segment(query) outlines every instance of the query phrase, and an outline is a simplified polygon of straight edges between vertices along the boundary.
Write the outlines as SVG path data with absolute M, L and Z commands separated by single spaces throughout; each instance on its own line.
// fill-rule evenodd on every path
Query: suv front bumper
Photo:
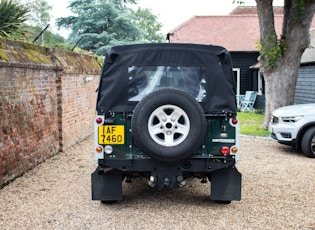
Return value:
M 296 144 L 296 132 L 297 128 L 295 127 L 294 123 L 288 123 L 290 124 L 282 123 L 274 123 L 270 122 L 269 125 L 268 130 L 270 134 L 270 137 L 282 144 L 293 146 L 297 145 Z

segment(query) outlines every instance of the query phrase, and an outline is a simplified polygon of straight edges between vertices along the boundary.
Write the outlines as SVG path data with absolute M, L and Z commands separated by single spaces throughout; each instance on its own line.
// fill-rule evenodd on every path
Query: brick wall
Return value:
M 60 137 L 61 141 L 60 146 L 62 150 L 66 149 L 73 145 L 74 143 L 87 137 L 93 130 L 93 123 L 95 116 L 96 92 L 95 92 L 98 86 L 100 71 L 100 66 L 93 56 L 80 55 L 75 53 L 62 51 L 61 50 L 53 49 L 52 51 L 58 63 L 60 63 L 63 67 L 62 71 L 58 71 L 57 79 L 59 91 L 58 92 L 60 108 L 59 111 L 60 115 L 59 120 Z
M 99 80 L 100 66 L 95 57 L 54 49 L 36 46 L 31 44 L 5 40 L 0 40 L 0 165 L 0 186 L 22 174 L 51 156 L 70 147 L 77 142 L 87 137 L 93 130 L 93 120 L 95 116 L 95 110 L 96 90 Z

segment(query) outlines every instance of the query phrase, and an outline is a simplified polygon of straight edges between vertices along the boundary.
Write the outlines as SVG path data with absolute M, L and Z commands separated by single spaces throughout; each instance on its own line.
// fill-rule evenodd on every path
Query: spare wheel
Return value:
M 206 119 L 202 108 L 198 102 L 191 96 L 179 90 L 173 89 L 162 89 L 151 93 L 142 99 L 135 108 L 131 123 L 133 137 L 138 147 L 151 157 L 164 162 L 174 162 L 186 158 L 195 153 L 203 141 L 206 129 Z

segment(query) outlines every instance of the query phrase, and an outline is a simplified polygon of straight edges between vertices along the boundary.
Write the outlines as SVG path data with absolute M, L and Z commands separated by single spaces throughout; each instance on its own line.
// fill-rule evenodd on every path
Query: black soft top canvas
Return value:
M 159 70 L 161 79 L 168 72 L 175 69 L 178 73 L 183 73 L 186 68 L 202 72 L 202 79 L 197 76 L 198 80 L 202 82 L 203 88 L 203 99 L 198 99 L 205 113 L 214 113 L 231 112 L 236 114 L 235 85 L 230 54 L 225 48 L 218 46 L 190 44 L 163 43 L 159 44 L 141 44 L 120 46 L 112 47 L 106 54 L 99 85 L 96 109 L 99 114 L 110 112 L 129 112 L 133 111 L 137 103 L 142 98 L 138 95 L 145 92 L 131 89 L 132 83 L 136 77 L 135 72 L 148 71 L 152 72 L 151 80 L 158 75 Z M 181 86 L 174 85 L 174 87 L 181 89 Z M 143 88 L 148 89 L 148 85 Z M 133 92 L 132 97 L 130 92 Z

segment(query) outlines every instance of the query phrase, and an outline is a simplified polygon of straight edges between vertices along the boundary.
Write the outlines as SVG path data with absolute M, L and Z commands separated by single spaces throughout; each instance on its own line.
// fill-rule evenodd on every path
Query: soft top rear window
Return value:
M 159 89 L 166 88 L 173 88 L 184 91 L 194 97 L 197 101 L 201 102 L 205 99 L 206 95 L 205 85 L 206 81 L 204 76 L 205 72 L 205 68 L 193 66 L 131 66 L 128 68 L 129 78 L 129 82 L 128 101 L 140 101 L 144 97 L 150 93 Z

